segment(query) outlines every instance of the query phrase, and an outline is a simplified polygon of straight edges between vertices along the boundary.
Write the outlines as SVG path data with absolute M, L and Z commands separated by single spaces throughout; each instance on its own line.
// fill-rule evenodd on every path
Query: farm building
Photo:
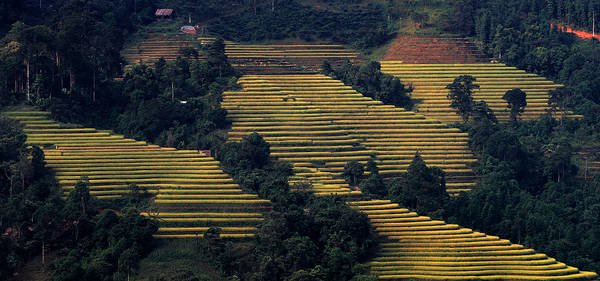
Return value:
M 168 18 L 170 19 L 174 17 L 175 16 L 175 12 L 174 9 L 157 9 L 155 13 L 155 16 L 158 18 L 163 19 Z

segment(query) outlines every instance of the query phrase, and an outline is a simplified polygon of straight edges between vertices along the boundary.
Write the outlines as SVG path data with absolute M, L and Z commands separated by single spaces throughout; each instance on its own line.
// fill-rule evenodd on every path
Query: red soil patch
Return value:
M 557 28 L 563 32 L 572 33 L 576 35 L 578 37 L 582 39 L 590 39 L 594 38 L 600 40 L 600 35 L 596 34 L 593 34 L 585 31 L 579 30 L 574 29 L 561 24 L 554 24 L 554 23 L 549 26 L 552 28 Z
M 440 37 L 428 36 L 398 36 L 387 51 L 383 60 L 398 60 L 407 63 L 478 63 L 489 62 L 489 59 L 482 54 L 472 42 L 465 38 Z

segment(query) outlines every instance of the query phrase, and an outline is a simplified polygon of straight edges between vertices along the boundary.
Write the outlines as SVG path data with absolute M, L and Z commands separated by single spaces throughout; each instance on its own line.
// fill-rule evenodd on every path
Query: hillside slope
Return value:
M 46 112 L 28 111 L 26 112 L 4 112 L 0 114 L 17 120 L 24 125 L 28 144 L 41 146 L 46 156 L 47 166 L 55 172 L 57 180 L 65 193 L 69 192 L 78 181 L 85 177 L 89 183 L 90 193 L 100 199 L 115 199 L 129 192 L 129 185 L 133 184 L 145 188 L 155 196 L 153 201 L 156 207 L 143 214 L 155 217 L 162 223 L 156 238 L 187 238 L 202 237 L 209 227 L 221 227 L 223 238 L 245 238 L 253 236 L 256 231 L 256 225 L 263 220 L 264 213 L 270 211 L 270 202 L 259 198 L 254 194 L 245 194 L 228 174 L 224 173 L 214 159 L 197 151 L 181 150 L 160 147 L 131 139 L 105 131 L 64 125 L 51 120 Z
M 338 178 L 347 161 L 357 161 L 364 164 L 373 156 L 378 162 L 382 175 L 393 177 L 405 172 L 417 150 L 427 163 L 444 169 L 447 174 L 448 193 L 455 194 L 468 190 L 474 185 L 475 179 L 470 165 L 476 161 L 468 146 L 466 133 L 442 123 L 408 111 L 367 98 L 341 82 L 320 74 L 314 75 L 267 75 L 245 76 L 239 79 L 245 91 L 224 93 L 223 107 L 229 111 L 228 116 L 233 122 L 230 138 L 236 140 L 253 131 L 260 133 L 272 146 L 274 156 L 293 163 L 298 168 L 314 169 L 313 174 L 302 172 L 309 181 L 315 176 L 318 180 L 326 172 Z
M 340 176 L 341 169 L 346 161 L 364 161 L 374 154 L 380 160 L 381 174 L 402 172 L 405 167 L 400 157 L 413 157 L 415 150 L 423 149 L 423 156 L 430 164 L 444 167 L 451 177 L 453 164 L 457 170 L 466 167 L 464 156 L 455 157 L 458 165 L 449 160 L 447 165 L 441 160 L 436 161 L 435 137 L 449 147 L 438 147 L 439 150 L 465 150 L 466 140 L 460 140 L 461 134 L 438 122 L 430 120 L 416 114 L 380 104 L 372 100 L 365 98 L 340 82 L 321 75 L 265 75 L 242 77 L 243 91 L 226 92 L 223 106 L 228 108 L 233 125 L 229 138 L 236 140 L 251 130 L 258 132 L 271 144 L 274 156 L 292 163 L 297 171 L 308 168 L 309 173 L 300 173 L 302 180 L 307 180 L 315 185 L 315 192 L 322 193 L 320 185 L 335 186 L 331 179 Z M 575 280 L 596 278 L 596 273 L 580 271 L 518 244 L 466 228 L 421 216 L 387 200 L 350 200 L 349 205 L 367 214 L 383 243 L 377 257 L 370 263 L 372 272 L 381 280 L 477 280 Z M 456 141 L 443 140 L 458 137 Z M 340 189 L 348 188 L 338 184 Z M 412 146 L 406 143 L 415 142 Z

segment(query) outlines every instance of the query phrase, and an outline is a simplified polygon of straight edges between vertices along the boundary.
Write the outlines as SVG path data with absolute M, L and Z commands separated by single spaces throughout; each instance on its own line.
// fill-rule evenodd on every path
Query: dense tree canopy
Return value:
M 391 183 L 389 190 L 389 196 L 392 201 L 397 202 L 405 206 L 423 213 L 438 217 L 443 213 L 444 204 L 446 204 L 449 199 L 448 195 L 446 191 L 445 175 L 441 168 L 433 167 L 428 167 L 418 152 L 407 169 L 407 173 L 403 175 L 398 179 Z
M 334 70 L 328 62 L 323 63 L 322 72 L 325 74 L 342 81 L 347 85 L 351 86 L 357 91 L 368 97 L 378 100 L 386 104 L 390 104 L 410 110 L 416 102 L 412 100 L 409 95 L 412 89 L 406 86 L 396 77 L 381 72 L 381 65 L 377 62 L 372 61 L 363 65 L 354 65 L 349 62 Z
M 6 9 L 0 9 L 0 33 L 3 37 L 0 41 L 4 47 L 0 49 L 0 105 L 25 99 L 35 102 L 65 93 L 82 95 L 95 100 L 98 94 L 107 91 L 113 78 L 121 72 L 122 62 L 120 52 L 127 35 L 141 22 L 147 22 L 148 16 L 134 11 L 134 0 L 117 2 L 101 0 L 86 1 L 74 0 L 65 1 L 45 0 L 38 2 L 42 5 L 31 5 L 37 1 L 3 1 L 3 5 L 7 5 Z M 140 1 L 140 8 L 151 4 Z
M 290 163 L 270 160 L 270 151 L 268 143 L 257 133 L 251 133 L 239 142 L 229 142 L 222 147 L 219 157 L 224 169 L 233 174 L 236 180 L 248 191 L 258 193 L 261 197 L 269 199 L 274 203 L 274 211 L 259 229 L 254 252 L 250 257 L 234 259 L 228 257 L 226 263 L 239 264 L 227 274 L 237 273 L 241 276 L 246 276 L 243 280 L 313 280 L 317 281 L 334 280 L 349 280 L 353 278 L 362 278 L 372 280 L 360 263 L 372 253 L 375 241 L 366 215 L 352 209 L 339 197 L 316 197 L 303 190 L 292 191 L 287 180 L 293 173 Z
M 241 41 L 256 41 L 276 39 L 296 38 L 308 41 L 329 39 L 339 43 L 347 44 L 360 49 L 378 46 L 389 40 L 396 31 L 387 23 L 385 15 L 385 8 L 381 5 L 374 4 L 355 6 L 345 1 L 336 5 L 345 7 L 342 9 L 331 10 L 319 9 L 309 5 L 305 5 L 295 0 L 287 1 L 242 1 L 233 9 L 226 7 L 214 8 L 223 11 L 227 11 L 231 13 L 216 17 L 209 24 L 210 31 L 223 35 L 230 39 Z
M 469 126 L 471 144 L 480 159 L 479 170 L 481 177 L 480 184 L 470 192 L 450 201 L 446 208 L 445 216 L 449 221 L 504 237 L 531 247 L 578 267 L 597 271 L 600 267 L 597 247 L 591 245 L 598 243 L 598 228 L 589 215 L 595 212 L 597 202 L 600 198 L 597 192 L 599 181 L 581 182 L 576 179 L 577 169 L 573 156 L 575 149 L 570 142 L 581 128 L 576 121 L 567 121 L 562 125 L 556 120 L 547 117 L 535 122 L 523 122 L 516 124 L 496 124 L 489 122 L 476 122 Z

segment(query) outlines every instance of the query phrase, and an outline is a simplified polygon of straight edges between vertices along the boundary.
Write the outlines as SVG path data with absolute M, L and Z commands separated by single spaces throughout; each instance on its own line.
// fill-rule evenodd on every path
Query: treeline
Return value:
M 28 148 L 25 143 L 26 135 L 16 121 L 0 118 L 0 201 L 0 230 L 3 234 L 0 238 L 0 280 L 10 280 L 23 265 L 36 257 L 41 260 L 40 264 L 48 267 L 50 279 L 56 281 L 95 280 L 126 280 L 129 275 L 134 272 L 138 261 L 152 248 L 154 241 L 151 235 L 158 229 L 155 222 L 139 215 L 140 210 L 146 207 L 147 195 L 132 185 L 132 192 L 109 209 L 95 201 L 90 195 L 85 179 L 78 183 L 64 200 L 54 176 L 45 166 L 43 151 L 37 147 Z
M 151 9 L 146 2 L 140 2 L 139 6 L 134 5 L 134 1 L 77 0 L 59 1 L 39 1 L 43 8 L 32 5 L 37 1 L 3 1 L 1 5 L 6 5 L 0 11 L 0 23 L 6 34 L 2 32 L 0 55 L 0 106 L 24 100 L 35 102 L 62 94 L 71 94 L 82 95 L 93 99 L 110 89 L 112 79 L 121 73 L 123 62 L 120 56 L 120 51 L 128 35 L 135 31 L 138 25 L 152 19 L 154 15 L 148 13 Z M 146 9 L 145 13 L 136 12 L 135 7 L 140 11 Z
M 387 20 L 385 6 L 377 4 L 371 4 L 359 6 L 336 4 L 340 9 L 319 9 L 315 7 L 301 4 L 299 1 L 240 1 L 233 12 L 228 6 L 220 9 L 231 12 L 215 18 L 209 22 L 209 31 L 217 34 L 221 34 L 228 39 L 239 41 L 255 41 L 294 38 L 310 41 L 317 40 L 331 40 L 338 43 L 347 44 L 359 49 L 364 49 L 381 45 L 393 37 L 396 31 Z
M 465 126 L 470 135 L 471 145 L 481 162 L 478 168 L 481 179 L 477 188 L 451 201 L 445 209 L 446 217 L 449 221 L 509 239 L 514 242 L 527 245 L 569 264 L 586 270 L 599 271 L 600 267 L 600 226 L 598 222 L 600 206 L 600 176 L 589 183 L 577 180 L 578 168 L 573 157 L 578 148 L 571 140 L 578 138 L 581 131 L 589 129 L 583 122 L 563 120 L 562 122 L 549 117 L 544 117 L 537 121 L 506 124 L 497 124 L 487 121 L 475 122 Z
M 215 43 L 204 46 L 200 51 L 207 60 L 198 60 L 193 57 L 180 56 L 177 60 L 168 62 L 161 59 L 153 66 L 143 64 L 126 67 L 123 82 L 111 82 L 111 87 L 98 96 L 95 101 L 83 95 L 63 95 L 47 100 L 43 106 L 52 112 L 53 117 L 61 121 L 81 124 L 113 130 L 133 138 L 180 149 L 207 149 L 216 147 L 225 140 L 226 135 L 223 129 L 227 127 L 226 111 L 220 107 L 223 91 L 236 86 L 236 74 L 224 55 L 224 42 L 218 39 Z
M 4 35 L 9 30 L 11 25 L 15 22 L 20 21 L 32 26 L 37 25 L 48 25 L 49 23 L 56 22 L 61 17 L 69 15 L 72 11 L 63 10 L 64 8 L 79 2 L 86 8 L 81 10 L 82 14 L 87 16 L 90 11 L 94 18 L 98 19 L 97 16 L 108 25 L 119 27 L 131 27 L 141 23 L 147 23 L 154 19 L 154 10 L 157 1 L 147 1 L 125 0 L 121 1 L 93 0 L 78 1 L 66 0 L 9 0 L 0 2 L 0 35 Z M 126 35 L 124 34 L 118 34 L 117 36 Z
M 540 24 L 549 27 L 550 23 L 554 22 L 566 24 L 572 27 L 592 31 L 593 17 L 594 15 L 597 29 L 600 18 L 600 3 L 593 0 L 528 0 L 524 1 L 514 0 L 505 1 L 491 0 L 460 0 L 453 3 L 452 9 L 448 11 L 447 21 L 442 24 L 446 30 L 467 35 L 472 35 L 478 33 L 490 27 L 494 27 L 491 31 L 492 34 L 496 32 L 494 28 L 499 26 L 508 27 L 516 27 L 520 25 L 536 25 Z
M 510 65 L 548 77 L 567 86 L 549 93 L 551 110 L 548 115 L 535 121 L 506 124 L 497 124 L 489 113 L 481 118 L 474 118 L 463 126 L 469 132 L 471 146 L 480 160 L 478 169 L 481 179 L 477 188 L 450 201 L 443 210 L 445 218 L 450 221 L 527 245 L 569 264 L 588 270 L 600 271 L 600 252 L 597 246 L 600 230 L 597 223 L 599 200 L 598 191 L 599 179 L 589 182 L 580 181 L 577 177 L 578 167 L 575 158 L 580 149 L 597 146 L 600 118 L 600 82 L 597 75 L 600 70 L 600 63 L 594 46 L 595 42 L 577 39 L 574 35 L 550 29 L 550 23 L 554 21 L 568 22 L 569 15 L 577 14 L 580 18 L 574 25 L 590 28 L 591 14 L 597 4 L 590 1 L 505 1 L 489 0 L 473 1 L 458 1 L 455 7 L 455 19 L 463 22 L 456 31 L 466 35 L 474 36 L 488 55 Z M 584 115 L 582 120 L 555 119 L 550 117 L 559 110 L 564 113 L 567 108 Z M 524 103 L 513 95 L 515 105 Z M 511 98 L 508 94 L 504 97 L 510 102 Z
M 360 65 L 354 65 L 348 61 L 338 68 L 333 69 L 330 63 L 325 61 L 322 67 L 322 73 L 335 79 L 339 79 L 347 85 L 352 86 L 352 88 L 366 96 L 382 102 L 409 110 L 415 105 L 417 101 L 411 99 L 409 94 L 413 91 L 411 87 L 406 87 L 397 77 L 381 72 L 381 66 L 378 62 L 372 61 L 368 63 Z

